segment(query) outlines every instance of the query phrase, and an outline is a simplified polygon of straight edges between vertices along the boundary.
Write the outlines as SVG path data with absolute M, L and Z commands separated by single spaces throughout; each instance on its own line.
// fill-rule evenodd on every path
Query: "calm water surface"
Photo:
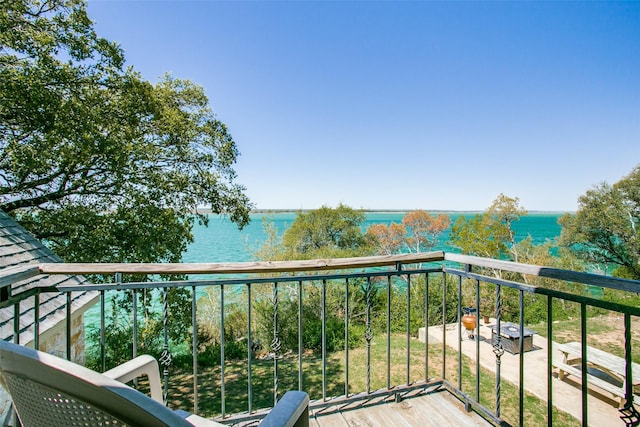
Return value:
M 197 225 L 193 229 L 195 239 L 183 257 L 183 262 L 239 262 L 256 260 L 252 255 L 265 241 L 267 237 L 264 228 L 265 221 L 271 221 L 280 235 L 289 227 L 298 213 L 292 212 L 285 213 L 257 213 L 251 214 L 251 223 L 242 230 L 238 230 L 237 226 L 222 215 L 210 215 L 209 226 Z M 527 215 L 514 224 L 517 240 L 521 240 L 531 235 L 534 243 L 539 244 L 554 238 L 560 234 L 560 227 L 557 222 L 562 213 L 541 213 Z M 363 226 L 363 231 L 373 224 L 380 223 L 389 224 L 393 222 L 400 223 L 404 213 L 392 212 L 372 212 L 366 214 L 366 220 Z M 85 312 L 85 324 L 89 327 L 96 327 L 100 324 L 99 303 Z M 449 236 L 448 231 L 442 235 L 434 250 L 452 251 L 454 249 L 448 245 Z M 475 213 L 451 213 L 452 222 L 462 215 L 472 217 Z M 210 279 L 215 277 L 198 275 L 197 279 Z M 199 295 L 204 291 L 200 290 Z
M 237 226 L 225 217 L 221 215 L 210 215 L 209 226 L 196 225 L 194 229 L 195 240 L 189 247 L 183 258 L 183 262 L 238 262 L 255 260 L 253 254 L 265 241 L 267 237 L 264 228 L 265 221 L 271 221 L 281 235 L 291 224 L 297 215 L 294 211 L 283 213 L 251 213 L 251 223 L 242 230 L 238 230 Z M 513 225 L 518 242 L 530 235 L 534 244 L 540 244 L 559 235 L 561 230 L 557 220 L 563 213 L 535 213 L 523 217 Z M 389 224 L 393 222 L 400 223 L 404 213 L 394 212 L 371 212 L 366 214 L 366 219 L 363 225 L 364 231 L 372 224 L 380 223 Z M 454 251 L 452 247 L 448 245 L 449 235 L 448 231 L 442 235 L 434 250 Z M 472 217 L 476 213 L 450 213 L 452 223 L 460 216 Z

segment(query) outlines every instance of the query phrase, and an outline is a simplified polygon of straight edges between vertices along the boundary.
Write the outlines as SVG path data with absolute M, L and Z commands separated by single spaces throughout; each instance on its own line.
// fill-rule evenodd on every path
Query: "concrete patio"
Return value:
M 524 389 L 544 401 L 547 401 L 547 339 L 535 333 L 533 337 L 533 350 L 524 353 Z M 590 388 L 588 399 L 588 419 L 589 425 L 597 426 L 623 424 L 618 409 L 618 404 L 612 395 L 595 388 Z M 553 388 L 553 405 L 560 410 L 569 413 L 580 421 L 582 412 L 581 399 L 581 391 L 579 379 L 571 376 L 560 381 L 554 371 Z M 488 325 L 481 321 L 479 334 L 480 346 L 480 366 L 495 373 L 496 367 L 496 359 L 491 342 L 491 327 L 495 325 L 495 319 L 490 319 Z M 501 374 L 502 379 L 519 386 L 519 355 L 506 352 L 501 356 Z M 462 353 L 471 359 L 476 361 L 476 341 L 468 337 L 467 330 L 462 330 Z M 447 346 L 458 351 L 458 323 L 446 325 L 446 338 Z M 443 335 L 443 326 L 431 326 L 428 331 L 430 344 L 442 343 Z M 419 334 L 420 341 L 425 341 L 425 328 L 421 328 Z M 561 358 L 560 353 L 554 350 L 553 358 Z

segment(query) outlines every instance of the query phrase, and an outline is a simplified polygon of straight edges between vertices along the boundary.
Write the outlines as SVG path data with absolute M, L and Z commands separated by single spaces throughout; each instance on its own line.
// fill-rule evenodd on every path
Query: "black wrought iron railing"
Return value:
M 273 405 L 291 387 L 309 392 L 313 408 L 320 409 L 347 402 L 366 402 L 375 397 L 394 399 L 443 387 L 494 425 L 527 425 L 527 376 L 546 376 L 546 395 L 538 397 L 542 404 L 542 419 L 551 427 L 558 416 L 554 393 L 558 355 L 553 345 L 558 317 L 579 322 L 572 338 L 580 343 L 582 355 L 590 353 L 590 316 L 603 313 L 621 317 L 623 330 L 619 344 L 624 370 L 613 390 L 618 392 L 620 425 L 638 423 L 634 385 L 640 382 L 633 374 L 635 354 L 632 325 L 640 310 L 634 298 L 640 291 L 640 282 L 599 275 L 440 252 L 429 253 L 342 259 L 278 262 L 190 264 L 45 264 L 0 270 L 1 310 L 13 312 L 13 318 L 2 316 L 3 327 L 13 329 L 5 339 L 38 348 L 40 295 L 55 292 L 67 294 L 67 305 L 59 308 L 64 315 L 64 355 L 71 358 L 72 326 L 71 299 L 79 292 L 98 291 L 100 301 L 93 309 L 89 326 L 99 333 L 86 335 L 87 346 L 93 345 L 95 362 L 101 369 L 109 369 L 109 335 L 120 317 L 132 320 L 126 358 L 146 350 L 151 329 L 161 341 L 158 357 L 163 370 L 165 401 L 173 404 L 177 396 L 190 402 L 191 410 L 226 422 L 246 421 L 263 417 L 262 407 Z M 102 276 L 109 283 L 86 285 L 60 285 L 54 289 L 33 287 L 25 293 L 11 292 L 12 284 L 50 274 Z M 582 404 L 577 423 L 590 425 L 591 386 L 598 384 L 590 369 L 597 368 L 585 356 L 573 364 L 580 372 L 576 392 Z M 525 371 L 528 347 L 525 331 L 533 322 L 547 341 L 544 372 Z M 500 327 L 508 321 L 517 327 L 510 350 L 517 355 L 518 379 L 505 380 L 501 371 L 506 343 Z M 462 346 L 465 338 L 461 318 L 465 306 L 475 307 L 475 354 L 465 355 Z M 479 334 L 481 316 L 491 317 L 494 329 L 488 351 Z M 518 391 L 509 395 L 510 414 L 505 416 L 503 387 L 507 382 Z M 480 362 L 489 350 L 495 363 L 490 373 L 486 373 Z M 26 304 L 33 322 L 20 321 Z M 214 344 L 203 353 L 203 333 Z M 182 290 L 178 306 L 171 300 L 175 289 Z M 176 342 L 175 335 L 190 339 L 189 345 Z M 21 342 L 26 334 L 36 337 L 31 343 Z M 169 275 L 186 275 L 187 279 L 173 280 Z M 202 327 L 203 321 L 214 328 L 207 333 Z M 178 354 L 182 354 L 179 368 L 174 368 Z M 449 329 L 458 330 L 453 343 Z M 488 391 L 486 381 L 487 376 L 494 382 Z M 570 340 L 563 328 L 559 338 Z M 150 294 L 161 297 L 154 303 Z M 592 289 L 606 289 L 601 295 Z M 148 328 L 153 319 L 156 329 Z

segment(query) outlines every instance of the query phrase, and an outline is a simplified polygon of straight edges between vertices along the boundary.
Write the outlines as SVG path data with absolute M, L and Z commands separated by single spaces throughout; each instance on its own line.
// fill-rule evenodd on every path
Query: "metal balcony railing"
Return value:
M 100 301 L 94 309 L 99 329 L 99 364 L 107 370 L 108 305 L 114 295 L 129 295 L 126 317 L 133 320 L 130 358 L 137 355 L 140 345 L 141 312 L 150 308 L 139 300 L 142 293 L 151 290 L 162 297 L 153 309 L 160 311 L 162 350 L 159 359 L 163 370 L 165 402 L 171 399 L 172 356 L 176 352 L 168 333 L 176 319 L 169 302 L 171 288 L 188 290 L 190 308 L 191 398 L 193 412 L 207 414 L 222 422 L 246 422 L 264 415 L 256 406 L 257 397 L 269 392 L 273 406 L 290 385 L 310 393 L 312 408 L 319 409 L 347 402 L 356 404 L 376 397 L 394 399 L 417 391 L 443 387 L 494 425 L 525 424 L 526 399 L 525 354 L 525 332 L 531 304 L 535 299 L 547 339 L 545 372 L 526 373 L 547 376 L 545 421 L 550 427 L 554 422 L 554 320 L 561 308 L 571 304 L 578 315 L 581 354 L 588 354 L 589 314 L 596 309 L 615 313 L 623 318 L 625 379 L 621 389 L 620 423 L 631 425 L 639 419 L 634 403 L 633 375 L 632 318 L 640 315 L 640 306 L 615 302 L 588 292 L 592 289 L 609 289 L 632 296 L 640 292 L 640 282 L 598 275 L 441 252 L 417 254 L 305 261 L 195 264 L 39 264 L 0 271 L 0 309 L 13 311 L 11 340 L 22 345 L 21 337 L 28 333 L 36 338 L 28 345 L 38 347 L 40 295 L 55 292 L 67 294 L 67 307 L 59 307 L 64 314 L 67 359 L 71 357 L 71 301 L 77 292 L 98 291 Z M 461 317 L 465 305 L 476 308 L 476 329 L 483 314 L 495 319 L 496 332 L 507 319 L 517 325 L 519 336 L 515 337 L 519 368 L 516 416 L 506 421 L 503 415 L 502 360 L 505 348 L 500 332 L 491 342 L 495 363 L 490 401 L 481 396 L 481 363 L 469 363 L 463 354 Z M 215 376 L 208 381 L 215 384 L 215 408 L 202 398 L 199 318 L 204 294 L 216 296 L 210 322 L 218 327 L 219 360 L 215 360 Z M 238 363 L 247 371 L 245 396 L 229 395 L 229 385 L 238 379 L 228 377 L 231 364 L 227 332 L 232 301 L 234 309 L 247 314 L 241 341 L 246 345 L 246 358 Z M 28 292 L 13 294 L 11 284 L 50 274 L 101 276 L 109 283 L 86 285 L 59 285 L 55 289 L 33 287 Z M 578 418 L 582 425 L 589 425 L 590 372 L 588 357 L 579 360 L 581 411 Z M 320 326 L 318 346 L 309 344 L 307 334 L 312 327 L 305 320 L 313 310 Z M 447 343 L 447 329 L 458 326 L 457 343 Z M 320 378 L 308 378 L 308 365 L 317 361 Z M 32 308 L 33 323 L 21 321 L 25 305 Z M 231 400 L 243 399 L 242 410 L 228 411 Z M 267 363 L 271 364 L 269 385 L 265 385 L 263 372 Z M 428 331 L 435 327 L 443 337 L 435 342 Z M 480 339 L 476 339 L 475 360 L 481 360 Z M 305 301 L 313 295 L 318 304 L 310 307 Z M 414 339 L 424 327 L 424 343 Z M 184 280 L 172 280 L 169 275 L 186 275 Z M 330 348 L 334 342 L 341 342 L 340 349 Z M 260 377 L 256 378 L 256 366 L 261 366 Z M 283 347 L 285 335 L 290 348 Z

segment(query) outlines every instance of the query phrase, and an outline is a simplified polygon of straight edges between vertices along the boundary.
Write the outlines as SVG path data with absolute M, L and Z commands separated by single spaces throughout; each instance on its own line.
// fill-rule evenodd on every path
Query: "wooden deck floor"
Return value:
M 488 426 L 492 425 L 474 412 L 466 412 L 461 402 L 444 389 L 428 394 L 407 399 L 397 403 L 384 403 L 356 409 L 344 409 L 337 411 L 331 407 L 320 411 L 310 411 L 310 426 L 316 427 L 377 426 L 383 427 L 394 426 L 435 426 L 439 427 L 454 426 Z

